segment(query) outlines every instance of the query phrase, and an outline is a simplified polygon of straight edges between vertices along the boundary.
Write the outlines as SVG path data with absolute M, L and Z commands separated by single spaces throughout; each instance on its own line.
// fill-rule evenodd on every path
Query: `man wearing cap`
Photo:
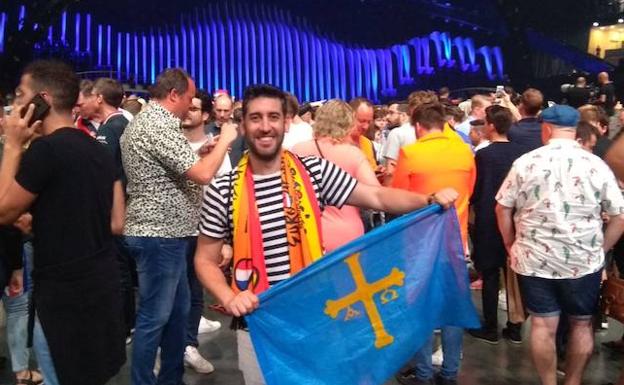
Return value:
M 546 145 L 524 155 L 516 160 L 497 194 L 496 214 L 499 228 L 511 261 L 510 266 L 518 275 L 523 302 L 532 316 L 531 349 L 534 363 L 543 385 L 557 384 L 555 336 L 560 314 L 565 314 L 570 320 L 570 332 L 565 363 L 566 385 L 581 384 L 582 376 L 593 349 L 593 336 L 591 318 L 598 304 L 605 249 L 609 251 L 624 229 L 624 200 L 612 172 L 600 159 L 584 150 L 575 140 L 576 125 L 579 119 L 579 112 L 568 106 L 557 105 L 543 111 L 542 139 Z M 603 236 L 601 212 L 606 212 L 610 219 Z

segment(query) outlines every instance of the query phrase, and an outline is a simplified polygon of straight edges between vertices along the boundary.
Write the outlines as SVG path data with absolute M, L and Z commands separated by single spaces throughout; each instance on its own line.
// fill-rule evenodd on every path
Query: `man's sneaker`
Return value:
M 203 334 L 213 332 L 220 329 L 221 325 L 220 321 L 215 321 L 209 320 L 202 316 L 200 319 L 198 330 L 198 334 Z
M 187 346 L 185 350 L 184 357 L 184 363 L 186 367 L 190 367 L 198 373 L 208 374 L 214 371 L 214 366 L 208 361 L 201 356 L 196 347 L 191 346 Z
M 435 366 L 442 366 L 443 362 L 443 352 L 442 347 L 440 347 L 433 353 L 432 358 L 432 365 Z
M 433 379 L 425 380 L 421 380 L 416 377 L 413 373 L 406 374 L 402 374 L 400 373 L 395 376 L 396 379 L 400 384 L 405 385 L 434 385 L 434 383 Z
M 513 328 L 507 327 L 502 330 L 502 336 L 510 342 L 514 344 L 521 344 L 522 342 L 521 329 L 519 328 Z
M 446 378 L 438 374 L 435 378 L 435 384 L 438 385 L 457 385 L 457 380 L 456 378 L 452 379 Z
M 499 343 L 499 338 L 497 330 L 490 330 L 483 328 L 479 329 L 473 329 L 467 330 L 468 334 L 477 339 L 483 342 L 490 344 L 495 345 Z
M 556 371 L 557 376 L 560 377 L 565 377 L 565 361 L 563 360 L 557 360 Z
M 153 372 L 156 377 L 158 377 L 161 367 L 161 349 L 160 346 L 157 350 L 157 354 L 154 365 Z

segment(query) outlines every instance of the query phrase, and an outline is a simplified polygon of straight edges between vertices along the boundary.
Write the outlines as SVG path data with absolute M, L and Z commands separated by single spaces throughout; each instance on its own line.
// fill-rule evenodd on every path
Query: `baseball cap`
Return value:
M 565 105 L 554 105 L 554 106 L 547 108 L 542 111 L 541 116 L 542 121 L 558 126 L 565 127 L 576 127 L 580 118 L 580 114 L 577 110 L 572 107 Z

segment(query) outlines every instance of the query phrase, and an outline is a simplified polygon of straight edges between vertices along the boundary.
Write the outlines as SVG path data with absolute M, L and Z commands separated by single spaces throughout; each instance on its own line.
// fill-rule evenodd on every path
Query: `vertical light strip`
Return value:
M 156 56 L 156 38 L 153 32 L 154 31 L 150 31 L 150 72 L 149 83 L 153 83 L 155 82 L 156 74 L 156 65 L 157 61 Z
M 303 86 L 302 77 L 301 47 L 299 37 L 299 33 L 297 28 L 293 28 L 292 32 L 294 48 L 294 57 L 295 61 L 294 70 L 296 77 L 296 82 L 295 86 L 296 92 L 301 101 L 305 101 L 305 91 Z
M 285 33 L 285 42 L 287 50 L 287 57 L 288 65 L 287 63 L 288 73 L 288 82 L 289 92 L 296 95 L 299 90 L 296 88 L 295 81 L 295 73 L 294 58 L 293 45 L 294 43 L 292 39 L 291 30 L 290 26 L 283 26 L 283 30 Z
M 251 57 L 251 48 L 250 46 L 251 34 L 247 26 L 247 22 L 245 19 L 241 19 L 241 26 L 242 34 L 244 45 L 243 49 L 244 55 L 244 79 L 241 83 L 241 86 L 246 87 L 252 83 L 251 74 L 252 67 L 250 59 Z
M 282 85 L 283 90 L 291 91 L 289 85 L 288 80 L 288 76 L 287 71 L 292 68 L 292 66 L 288 67 L 287 62 L 285 34 L 283 25 L 280 21 L 279 24 L 276 24 L 276 30 L 279 34 L 280 58 L 281 73 Z
M 117 35 L 117 79 L 121 81 L 122 60 L 122 34 L 118 32 Z
M 0 13 L 0 53 L 4 53 L 5 28 L 6 27 L 7 15 L 6 13 Z
M 197 15 L 196 18 L 196 26 L 198 46 L 198 76 L 199 86 L 201 89 L 205 89 L 205 83 L 204 54 L 204 30 L 200 24 Z
M 190 50 L 190 69 L 191 77 L 196 80 L 198 79 L 197 72 L 197 68 L 196 59 L 197 61 L 195 38 L 195 31 L 191 23 L 189 22 L 188 30 L 188 34 Z
M 48 34 L 47 39 L 50 44 L 52 43 L 53 39 L 53 26 L 49 26 L 48 30 Z
M 67 13 L 65 10 L 62 14 L 61 21 L 61 42 L 65 44 L 66 42 L 66 37 L 67 17 Z
M 219 73 L 218 46 L 216 26 L 216 21 L 211 19 L 211 27 L 212 47 L 213 59 L 212 59 L 214 78 L 214 87 L 213 91 L 219 89 L 220 84 L 219 79 Z
M 172 56 L 173 58 L 172 51 L 172 45 L 171 36 L 168 30 L 167 29 L 165 42 L 166 44 L 166 61 L 163 65 L 161 69 L 161 72 L 166 68 L 172 67 Z
M 312 100 L 319 100 L 317 69 L 316 61 L 317 57 L 315 42 L 312 35 L 309 31 L 305 34 L 308 40 L 309 54 L 309 58 L 308 65 L 310 66 L 311 82 L 311 96 Z
M 319 38 L 315 36 L 315 56 L 317 60 L 318 77 L 319 99 L 326 99 L 325 88 L 325 81 L 324 83 L 325 75 L 324 62 L 323 57 L 323 53 L 321 43 Z
M 339 69 L 340 64 L 339 57 L 338 49 L 336 43 L 332 42 L 331 45 L 331 58 L 333 77 L 333 93 L 332 97 L 337 98 L 341 98 L 341 89 L 340 91 L 341 78 L 340 76 L 341 72 Z
M 158 32 L 158 61 L 157 74 L 161 72 L 165 67 L 164 61 L 165 57 L 165 43 L 161 29 L 159 27 Z
M 126 32 L 125 37 L 125 79 L 129 79 L 130 73 L 130 56 L 131 58 L 130 51 L 131 42 L 130 39 L 130 34 Z
M 182 48 L 181 57 L 181 64 L 182 68 L 186 71 L 189 71 L 188 60 L 188 49 L 187 34 L 187 30 L 185 26 L 184 20 L 183 19 L 180 27 L 181 41 L 181 50 Z
M 139 58 L 140 54 L 139 47 L 139 42 L 138 35 L 135 33 L 132 34 L 133 52 L 133 71 L 134 81 L 138 83 L 139 81 Z
M 98 67 L 102 67 L 102 49 L 103 49 L 102 45 L 103 33 L 103 29 L 102 25 L 98 25 L 97 28 L 98 35 L 97 40 L 97 59 Z
M 236 96 L 241 97 L 243 93 L 243 59 L 244 61 L 243 52 L 243 40 L 241 35 L 240 20 L 237 18 L 234 19 L 235 26 L 236 40 L 237 58 L 236 62 L 237 66 L 236 71 Z
M 180 67 L 180 53 L 179 40 L 178 33 L 174 30 L 173 40 L 174 52 L 175 67 Z
M 205 48 L 206 80 L 206 89 L 210 91 L 212 90 L 212 65 L 211 54 L 212 50 L 211 39 L 209 31 L 210 31 L 204 15 L 204 20 L 205 44 Z
M 235 50 L 234 33 L 232 21 L 228 19 L 227 24 L 228 53 L 229 61 L 229 81 L 228 88 L 231 95 L 236 93 L 235 84 L 235 70 L 236 66 L 235 59 L 236 61 Z
M 330 99 L 332 97 L 331 76 L 332 72 L 330 64 L 330 56 L 327 39 L 324 37 L 321 41 L 323 52 L 324 65 L 325 77 L 325 88 L 326 98 Z
M 251 49 L 250 56 L 252 67 L 252 77 L 251 81 L 254 85 L 258 83 L 258 57 L 257 46 L 256 31 L 255 26 L 253 22 L 247 21 L 248 25 L 248 28 L 251 33 Z
M 302 44 L 302 48 L 303 58 L 302 67 L 304 83 L 304 100 L 308 102 L 311 101 L 311 82 L 309 54 L 309 46 L 307 37 L 305 33 L 303 31 L 299 34 Z
M 148 62 L 151 60 L 148 60 L 147 37 L 143 32 L 141 38 L 142 54 L 140 60 L 141 58 L 142 64 L 142 83 L 146 85 L 149 81 L 148 66 Z
M 225 27 L 223 21 L 219 21 L 218 28 L 219 26 L 219 33 L 218 37 L 220 38 L 220 48 L 219 52 L 221 61 L 221 67 L 219 73 L 221 76 L 220 83 L 222 89 L 227 89 L 227 81 L 226 52 L 226 46 Z
M 266 51 L 264 58 L 267 59 L 267 83 L 274 84 L 273 79 L 273 61 L 274 57 L 273 48 L 272 32 L 269 24 L 267 23 L 265 26 Z
M 91 52 L 91 15 L 87 13 L 86 18 L 86 52 L 89 53 Z
M 75 48 L 75 52 L 79 52 L 80 50 L 80 27 L 81 17 L 80 13 L 76 13 L 75 18 Z
M 264 30 L 265 26 L 261 23 L 258 23 L 257 28 L 258 26 L 259 38 L 258 36 L 259 45 L 259 49 L 258 58 L 260 65 L 260 82 L 265 84 L 266 78 L 265 65 L 267 58 L 265 47 L 265 35 Z
M 109 24 L 107 27 L 107 66 L 111 68 L 112 54 L 112 28 Z
M 26 13 L 26 9 L 24 5 L 22 5 L 19 7 L 18 26 L 18 31 L 20 31 L 22 30 L 24 26 Z

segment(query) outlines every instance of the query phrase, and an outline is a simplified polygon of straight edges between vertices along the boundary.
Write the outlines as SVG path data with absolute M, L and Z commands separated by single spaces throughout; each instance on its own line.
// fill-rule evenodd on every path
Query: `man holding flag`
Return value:
M 286 100 L 284 92 L 272 86 L 261 85 L 247 88 L 243 101 L 243 118 L 241 129 L 250 150 L 232 172 L 214 180 L 205 195 L 202 207 L 198 245 L 195 259 L 196 271 L 201 282 L 232 315 L 239 317 L 250 313 L 259 307 L 258 294 L 296 274 L 323 255 L 320 236 L 320 211 L 327 205 L 340 206 L 346 204 L 399 214 L 406 213 L 433 203 L 448 207 L 456 200 L 457 193 L 450 189 L 443 189 L 429 196 L 359 183 L 334 164 L 322 159 L 312 157 L 300 158 L 281 148 L 286 126 Z M 264 378 L 258 366 L 256 356 L 243 320 L 239 319 L 234 323 L 237 330 L 239 365 L 247 385 L 264 384 Z M 224 240 L 232 238 L 234 252 L 232 285 L 228 284 L 219 266 L 220 250 Z

